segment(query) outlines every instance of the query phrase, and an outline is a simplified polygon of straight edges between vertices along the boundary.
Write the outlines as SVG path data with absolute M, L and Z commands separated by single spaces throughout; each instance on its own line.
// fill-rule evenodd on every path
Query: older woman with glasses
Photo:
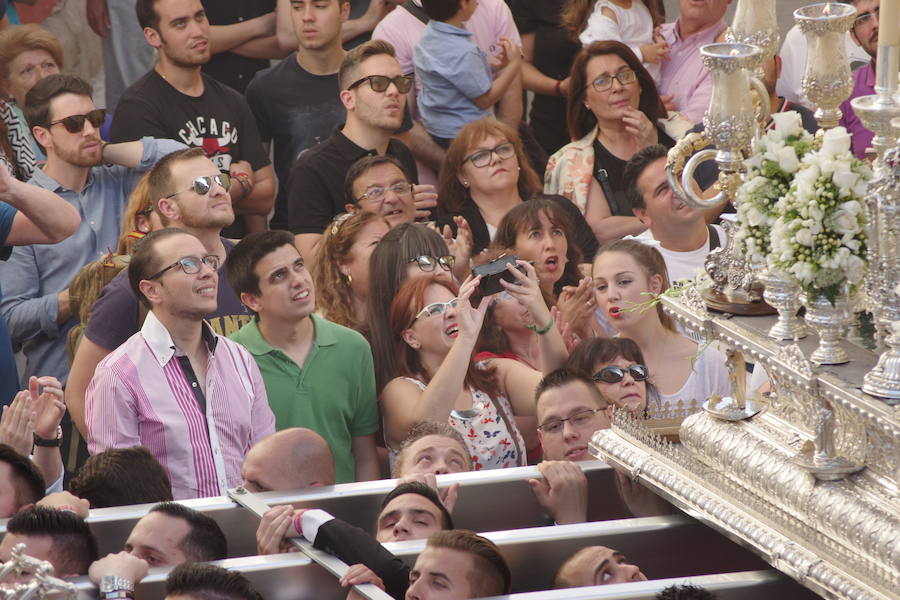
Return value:
M 497 358 L 475 363 L 473 354 L 485 314 L 493 297 L 485 296 L 474 307 L 470 301 L 481 281 L 480 277 L 468 278 L 459 289 L 444 280 L 417 279 L 405 283 L 391 304 L 390 321 L 393 353 L 397 358 L 395 376 L 382 390 L 381 401 L 386 441 L 389 448 L 396 449 L 416 424 L 428 420 L 447 422 L 464 436 L 477 470 L 524 465 L 526 449 L 514 417 L 534 415 L 534 392 L 543 374 L 516 360 Z M 566 353 L 563 341 L 543 300 L 534 267 L 524 261 L 517 261 L 524 273 L 512 266 L 507 267 L 519 285 L 501 281 L 503 288 L 530 312 L 535 328 L 539 331 L 542 354 L 548 357 L 543 369 L 552 370 L 565 362 Z
M 622 172 L 627 161 L 640 149 L 658 143 L 671 148 L 675 143 L 659 123 L 667 114 L 651 76 L 630 49 L 620 41 L 593 42 L 579 52 L 572 66 L 567 107 L 567 121 L 572 141 L 551 157 L 545 175 L 544 192 L 566 196 L 579 208 L 601 244 L 614 239 L 641 233 L 646 228 L 633 214 L 624 194 Z
M 487 118 L 470 123 L 463 128 L 450 146 L 445 156 L 438 183 L 438 223 L 443 227 L 464 218 L 472 232 L 474 255 L 489 246 L 503 217 L 513 208 L 525 201 L 541 197 L 552 199 L 568 214 L 573 226 L 573 242 L 589 261 L 598 247 L 597 240 L 580 211 L 560 196 L 542 196 L 539 176 L 529 165 L 519 134 L 512 128 L 492 118 Z

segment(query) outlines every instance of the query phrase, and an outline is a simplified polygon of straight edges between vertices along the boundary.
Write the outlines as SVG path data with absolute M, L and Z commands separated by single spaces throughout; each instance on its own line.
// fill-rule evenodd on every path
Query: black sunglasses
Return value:
M 623 380 L 626 372 L 636 381 L 642 381 L 647 379 L 649 375 L 649 370 L 645 365 L 637 364 L 633 364 L 625 368 L 614 366 L 605 367 L 591 377 L 594 381 L 608 383 L 617 383 Z
M 231 178 L 229 174 L 225 173 L 218 173 L 220 174 L 209 176 L 199 176 L 193 180 L 191 188 L 165 196 L 167 199 L 185 191 L 193 191 L 199 195 L 203 196 L 209 193 L 212 187 L 213 180 L 219 185 L 224 188 L 226 192 L 230 190 L 231 184 Z
M 442 256 L 437 258 L 429 255 L 423 255 L 411 258 L 408 262 L 411 263 L 416 263 L 420 270 L 427 272 L 433 272 L 438 264 L 444 271 L 451 271 L 455 262 L 455 257 L 451 255 Z
M 399 92 L 404 94 L 409 92 L 412 86 L 413 81 L 413 77 L 409 76 L 398 76 L 391 78 L 387 76 L 379 75 L 370 75 L 360 79 L 348 86 L 347 90 L 351 90 L 368 81 L 373 91 L 381 93 L 386 91 L 392 82 Z
M 86 114 L 73 115 L 48 123 L 51 127 L 57 124 L 62 124 L 69 133 L 78 133 L 83 132 L 85 121 L 90 122 L 93 127 L 99 129 L 104 122 L 106 113 L 105 109 L 96 109 Z
M 184 257 L 162 269 L 153 275 L 145 279 L 150 280 L 154 280 L 160 277 L 168 271 L 177 267 L 181 268 L 185 274 L 192 275 L 200 272 L 202 263 L 206 265 L 217 273 L 220 261 L 218 256 L 210 254 L 203 257 L 190 256 Z

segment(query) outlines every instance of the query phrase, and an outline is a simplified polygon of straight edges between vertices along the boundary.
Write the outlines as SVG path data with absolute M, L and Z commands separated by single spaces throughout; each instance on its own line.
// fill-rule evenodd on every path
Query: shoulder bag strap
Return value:
M 423 8 L 415 4 L 413 0 L 406 0 L 401 6 L 410 13 L 417 18 L 422 22 L 426 24 L 431 20 L 425 12 Z

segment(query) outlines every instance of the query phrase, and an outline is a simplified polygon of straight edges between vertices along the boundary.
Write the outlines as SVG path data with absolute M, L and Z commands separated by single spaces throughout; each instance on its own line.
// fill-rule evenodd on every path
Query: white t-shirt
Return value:
M 663 408 L 675 408 L 677 403 L 680 399 L 686 408 L 692 400 L 696 400 L 698 407 L 715 393 L 723 397 L 731 396 L 731 386 L 725 363 L 726 359 L 724 354 L 712 345 L 708 345 L 700 354 L 694 362 L 693 370 L 685 383 L 678 392 L 671 394 L 660 394 L 660 401 Z M 697 348 L 703 348 L 702 344 Z
M 807 47 L 806 38 L 795 24 L 785 36 L 781 50 L 779 54 L 782 60 L 782 71 L 776 86 L 776 93 L 792 102 L 801 104 L 813 110 L 816 108 L 805 96 L 802 91 L 801 81 L 806 63 Z M 871 59 L 867 52 L 854 41 L 849 31 L 845 39 L 846 52 L 849 58 L 852 70 L 869 63 Z
M 705 260 L 710 251 L 708 233 L 703 244 L 695 250 L 684 252 L 673 251 L 665 248 L 655 240 L 649 229 L 635 237 L 641 241 L 652 240 L 656 248 L 664 258 L 667 267 L 670 283 L 683 279 L 692 280 L 705 269 Z M 724 246 L 727 241 L 727 235 L 721 226 L 713 225 L 719 237 L 719 246 Z

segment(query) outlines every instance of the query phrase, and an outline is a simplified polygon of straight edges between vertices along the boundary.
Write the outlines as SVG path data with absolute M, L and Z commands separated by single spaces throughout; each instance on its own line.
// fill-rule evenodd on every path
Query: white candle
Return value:
M 881 0 L 879 18 L 879 46 L 895 46 L 900 45 L 900 0 Z

